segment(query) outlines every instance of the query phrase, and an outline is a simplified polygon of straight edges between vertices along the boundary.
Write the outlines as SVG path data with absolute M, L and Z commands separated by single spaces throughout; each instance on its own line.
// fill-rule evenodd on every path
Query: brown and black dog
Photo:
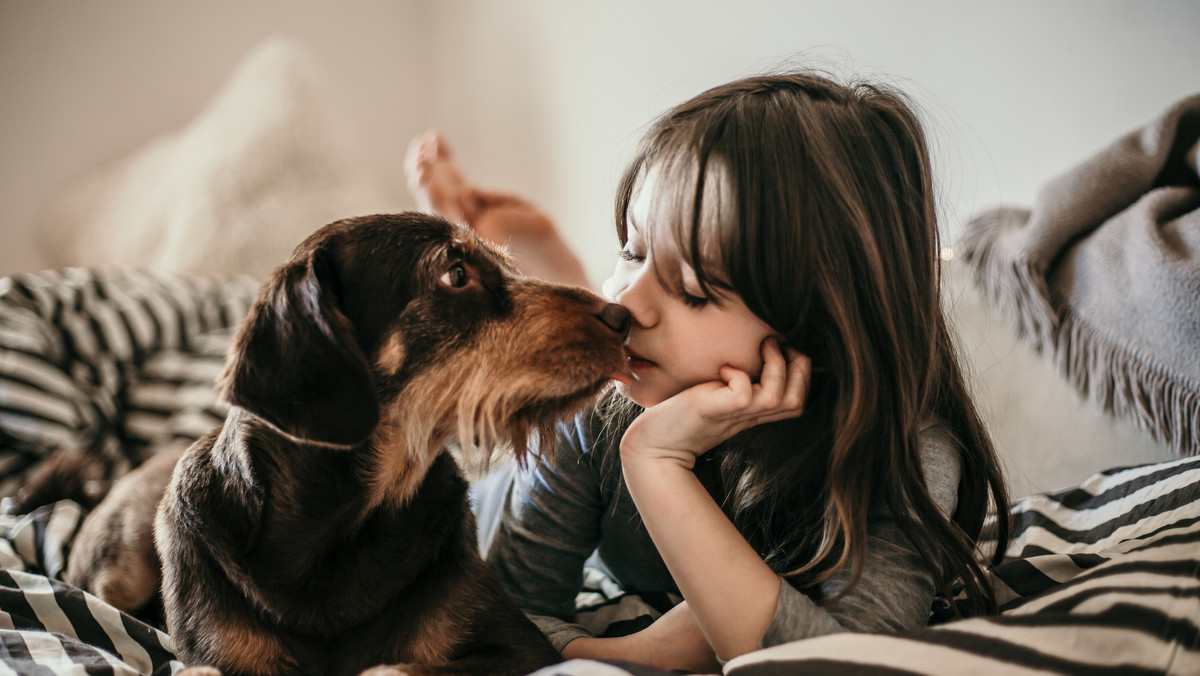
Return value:
M 465 228 L 428 215 L 407 213 L 346 220 L 327 226 L 306 240 L 263 288 L 235 337 L 220 384 L 231 409 L 223 426 L 185 451 L 158 506 L 154 527 L 167 623 L 179 657 L 191 666 L 211 666 L 227 674 L 525 674 L 561 658 L 503 591 L 479 555 L 465 479 L 446 448 L 453 440 L 468 448 L 488 449 L 508 438 L 522 457 L 530 433 L 551 439 L 553 424 L 587 404 L 624 365 L 623 343 L 630 321 L 627 311 L 585 290 L 521 277 L 503 255 Z M 165 481 L 162 462 L 124 483 L 141 489 L 129 506 L 155 502 L 143 493 Z M 81 578 L 96 580 L 100 569 L 113 566 L 117 547 L 73 565 Z M 130 492 L 114 489 L 112 500 Z

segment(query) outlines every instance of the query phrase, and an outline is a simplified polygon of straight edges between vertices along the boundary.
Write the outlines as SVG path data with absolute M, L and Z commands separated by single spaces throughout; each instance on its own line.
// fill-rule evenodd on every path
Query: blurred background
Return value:
M 514 190 L 537 201 L 558 220 L 596 284 L 606 276 L 615 246 L 610 206 L 616 179 L 644 125 L 663 110 L 711 85 L 771 68 L 808 66 L 890 82 L 908 91 L 923 108 L 934 141 L 945 228 L 952 235 L 957 221 L 993 203 L 1029 203 L 1041 183 L 1148 119 L 1177 97 L 1200 89 L 1200 4 L 1192 0 L 1021 0 L 991 3 L 946 1 L 664 0 L 441 0 L 437 1 L 355 0 L 340 3 L 287 0 L 172 2 L 109 0 L 101 3 L 2 0 L 0 12 L 0 274 L 37 269 L 44 261 L 33 235 L 47 202 L 76 182 L 195 120 L 247 58 L 268 38 L 288 37 L 308 51 L 345 141 L 397 207 L 411 206 L 401 173 L 404 150 L 411 137 L 430 126 L 444 131 L 469 174 L 484 185 Z
M 0 0 L 0 275 L 73 265 L 134 264 L 197 272 L 244 272 L 262 277 L 313 229 L 342 216 L 412 207 L 402 169 L 409 139 L 432 127 L 445 133 L 469 177 L 481 186 L 513 191 L 537 202 L 556 219 L 596 287 L 609 273 L 617 247 L 612 225 L 612 199 L 617 179 L 646 124 L 672 105 L 718 83 L 776 68 L 818 68 L 847 81 L 859 77 L 903 88 L 922 109 L 933 147 L 943 229 L 949 242 L 969 215 L 997 204 L 1030 205 L 1039 186 L 1155 116 L 1177 99 L 1200 90 L 1200 3 L 1193 0 L 1012 0 L 988 3 L 953 0 L 502 0 L 252 0 L 207 0 L 203 2 Z M 987 308 L 951 264 L 950 307 L 979 405 L 1010 468 L 1014 496 L 1075 483 L 1093 470 L 1169 458 L 1169 450 L 1127 421 L 1114 421 L 1079 395 Z

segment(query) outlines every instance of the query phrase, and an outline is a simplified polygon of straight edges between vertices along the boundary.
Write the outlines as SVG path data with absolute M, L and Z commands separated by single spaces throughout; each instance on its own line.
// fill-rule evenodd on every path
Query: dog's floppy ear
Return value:
M 231 348 L 222 378 L 223 395 L 229 403 L 247 409 L 287 435 L 303 441 L 338 447 L 352 447 L 364 441 L 376 427 L 381 412 L 366 359 L 356 340 L 354 328 L 339 307 L 340 281 L 324 250 L 318 247 L 306 257 L 297 257 L 278 270 L 262 290 L 240 328 Z

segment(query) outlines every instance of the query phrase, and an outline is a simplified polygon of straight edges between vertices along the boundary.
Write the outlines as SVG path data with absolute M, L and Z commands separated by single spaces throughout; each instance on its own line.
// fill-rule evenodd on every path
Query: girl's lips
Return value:
M 626 351 L 627 363 L 631 370 L 637 370 L 656 366 L 656 363 L 643 357 L 626 346 L 625 351 Z
M 626 346 L 625 348 L 626 358 L 626 369 L 611 375 L 611 379 L 630 386 L 638 377 L 637 372 L 657 365 L 633 351 Z
M 627 385 L 631 385 L 633 382 L 633 376 L 627 371 L 614 372 L 608 377 L 612 380 Z

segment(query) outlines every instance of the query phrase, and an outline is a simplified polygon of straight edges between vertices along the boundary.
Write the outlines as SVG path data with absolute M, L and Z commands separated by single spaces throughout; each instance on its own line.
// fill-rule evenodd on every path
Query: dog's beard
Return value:
M 607 379 L 602 377 L 572 388 L 560 377 L 554 379 L 554 386 L 547 386 L 548 376 L 532 372 L 522 377 L 499 377 L 493 372 L 493 368 L 458 369 L 443 366 L 440 373 L 426 373 L 413 379 L 397 399 L 397 409 L 387 416 L 384 425 L 403 433 L 410 455 L 430 455 L 449 445 L 456 445 L 465 461 L 471 466 L 485 468 L 507 456 L 524 463 L 531 457 L 552 459 L 556 425 L 584 408 L 605 386 Z
M 553 460 L 556 425 L 584 408 L 603 388 L 608 379 L 602 378 L 575 389 L 564 390 L 560 382 L 557 391 L 547 389 L 544 379 L 533 375 L 507 381 L 503 387 L 495 387 L 495 382 L 482 373 L 466 387 L 457 402 L 455 420 L 455 435 L 465 457 L 477 465 L 488 466 L 497 456 L 497 452 L 508 451 L 517 462 L 523 463 L 531 459 Z

